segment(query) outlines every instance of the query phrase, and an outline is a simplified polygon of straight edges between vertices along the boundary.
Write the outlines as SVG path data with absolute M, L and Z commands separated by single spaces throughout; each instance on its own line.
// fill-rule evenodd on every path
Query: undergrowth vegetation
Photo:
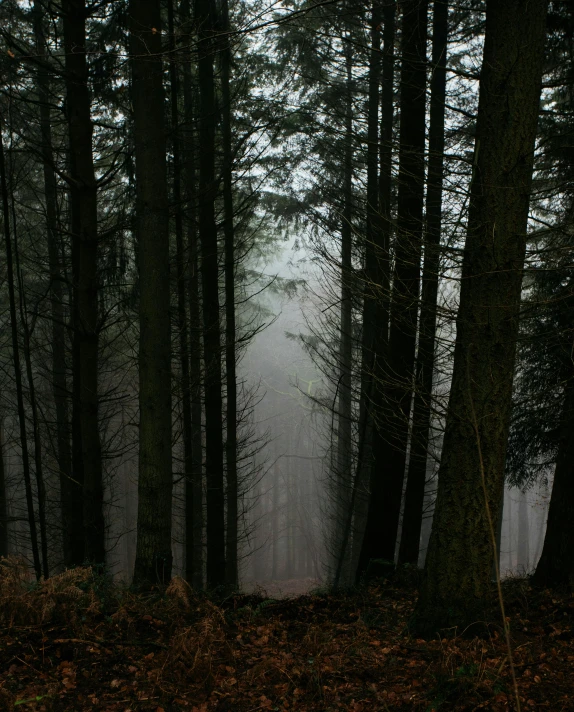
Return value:
M 462 631 L 445 631 L 445 637 L 426 641 L 409 635 L 408 623 L 416 600 L 416 577 L 410 572 L 350 591 L 320 592 L 292 599 L 267 599 L 261 595 L 235 595 L 217 599 L 193 592 L 186 582 L 176 577 L 167 588 L 143 594 L 115 585 L 104 573 L 87 568 L 72 569 L 38 584 L 30 582 L 27 565 L 13 558 L 0 561 L 0 709 L 57 711 L 114 710 L 253 712 L 257 710 L 347 710 L 354 712 L 409 710 L 510 710 L 514 705 L 506 646 L 500 624 L 484 622 L 478 635 L 468 636 Z M 572 620 L 574 601 L 572 595 L 532 589 L 526 579 L 515 579 L 504 584 L 522 709 L 574 710 L 574 649 Z

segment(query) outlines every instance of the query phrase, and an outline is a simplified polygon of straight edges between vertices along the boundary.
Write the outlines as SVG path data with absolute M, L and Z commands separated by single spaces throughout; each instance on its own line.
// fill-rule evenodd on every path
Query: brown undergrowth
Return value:
M 343 710 L 354 712 L 417 710 L 424 712 L 455 710 L 513 710 L 515 705 L 503 631 L 496 621 L 484 627 L 484 635 L 472 638 L 454 636 L 427 641 L 409 636 L 408 623 L 416 597 L 415 581 L 402 577 L 351 592 L 321 593 L 281 601 L 256 595 L 234 595 L 217 603 L 193 592 L 183 580 L 175 578 L 166 590 L 144 595 L 114 587 L 109 580 L 87 568 L 66 572 L 39 584 L 31 583 L 26 567 L 16 560 L 0 561 L 0 710 L 82 711 L 87 710 L 123 711 L 254 712 L 258 710 L 328 711 Z M 574 711 L 574 599 L 572 595 L 533 590 L 525 579 L 505 583 L 505 593 L 521 707 L 525 710 Z

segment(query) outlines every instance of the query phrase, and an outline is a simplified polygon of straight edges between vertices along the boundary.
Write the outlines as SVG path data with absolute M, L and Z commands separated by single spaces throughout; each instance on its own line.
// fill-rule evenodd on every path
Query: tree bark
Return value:
M 215 214 L 215 201 L 217 193 L 217 182 L 215 176 L 215 133 L 216 111 L 213 57 L 215 49 L 215 9 L 213 0 L 196 0 L 196 20 L 198 24 L 198 71 L 200 104 L 199 119 L 199 234 L 201 245 L 201 267 L 203 307 L 203 339 L 205 374 L 204 378 L 205 410 L 205 438 L 207 499 L 207 585 L 211 588 L 225 584 L 225 508 L 224 495 L 222 378 L 221 365 L 221 337 L 219 291 L 218 238 Z
M 421 592 L 415 613 L 415 629 L 431 635 L 443 627 L 459 626 L 461 630 L 471 622 L 483 619 L 485 604 L 489 601 L 495 535 L 503 486 L 522 280 L 526 243 L 526 233 L 540 92 L 545 30 L 546 0 L 533 0 L 526 5 L 518 0 L 487 1 L 485 46 L 481 74 L 475 152 L 475 170 L 472 182 L 467 236 L 464 251 L 453 372 L 438 484 L 437 500 Z
M 131 0 L 129 5 L 130 19 L 130 45 L 136 169 L 136 205 L 140 296 L 139 385 L 140 431 L 137 542 L 134 582 L 143 587 L 158 583 L 163 584 L 170 580 L 172 567 L 171 533 L 172 507 L 171 388 L 171 347 L 169 269 L 169 216 L 167 186 L 166 147 L 161 31 L 161 4 L 159 0 Z
M 84 0 L 64 0 L 62 7 L 64 31 L 66 89 L 66 107 L 69 135 L 71 181 L 70 186 L 73 286 L 73 477 L 82 484 L 82 502 L 84 550 L 82 560 L 73 562 L 80 565 L 84 560 L 98 564 L 105 563 L 105 529 L 103 511 L 103 494 L 102 463 L 98 411 L 98 349 L 99 335 L 98 312 L 98 235 L 97 190 L 93 159 L 91 108 L 86 51 L 86 21 L 88 13 Z
M 448 3 L 443 0 L 435 0 L 433 11 L 432 67 L 431 82 L 428 172 L 426 204 L 426 221 L 421 306 L 412 432 L 399 559 L 400 563 L 408 563 L 416 566 L 418 562 L 422 521 L 431 413 L 440 252 L 444 150 L 446 78 L 446 63 L 448 28 Z

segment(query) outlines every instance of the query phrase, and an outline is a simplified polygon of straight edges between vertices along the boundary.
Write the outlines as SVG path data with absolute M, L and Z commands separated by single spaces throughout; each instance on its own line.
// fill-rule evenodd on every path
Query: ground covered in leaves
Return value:
M 407 623 L 416 599 L 416 585 L 403 576 L 353 592 L 335 594 L 320 593 L 291 599 L 275 600 L 256 595 L 238 595 L 215 602 L 193 593 L 181 579 L 175 579 L 166 591 L 143 595 L 119 590 L 87 568 L 68 572 L 32 586 L 19 563 L 5 559 L 0 564 L 0 710 L 82 711 L 86 710 L 127 711 L 254 712 L 258 710 L 326 711 L 345 710 L 357 712 L 408 710 L 516 710 L 504 636 L 496 622 L 484 626 L 484 634 L 473 638 L 459 636 L 427 641 L 408 635 Z M 514 660 L 522 709 L 574 710 L 574 596 L 533 590 L 524 579 L 504 586 L 512 636 Z

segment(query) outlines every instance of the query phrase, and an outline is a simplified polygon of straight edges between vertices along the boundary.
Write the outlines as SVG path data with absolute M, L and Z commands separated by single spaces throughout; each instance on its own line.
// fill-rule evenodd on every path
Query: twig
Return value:
M 115 645 L 119 646 L 123 645 L 127 646 L 156 647 L 163 649 L 169 649 L 166 645 L 152 641 L 123 641 L 115 640 L 117 641 L 101 640 L 89 640 L 74 638 L 68 638 L 64 639 L 55 639 L 51 644 L 66 644 L 70 643 L 79 644 L 86 644 L 100 646 L 104 646 Z

